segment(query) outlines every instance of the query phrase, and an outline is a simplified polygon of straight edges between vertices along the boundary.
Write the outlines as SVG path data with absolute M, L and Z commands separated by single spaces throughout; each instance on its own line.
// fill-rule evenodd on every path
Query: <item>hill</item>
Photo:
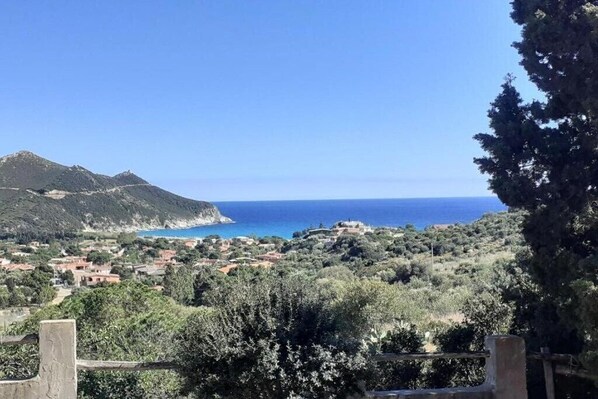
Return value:
M 0 158 L 0 231 L 6 233 L 26 232 L 89 231 L 130 231 L 163 228 L 180 228 L 200 225 L 231 222 L 212 204 L 181 197 L 152 185 L 129 171 L 111 177 L 94 173 L 80 166 L 69 167 L 52 162 L 27 151 L 23 151 Z

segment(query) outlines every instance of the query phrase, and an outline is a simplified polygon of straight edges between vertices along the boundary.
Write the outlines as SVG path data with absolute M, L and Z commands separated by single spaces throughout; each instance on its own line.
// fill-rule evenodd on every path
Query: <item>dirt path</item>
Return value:
M 67 196 L 72 195 L 91 195 L 114 192 L 119 191 L 124 188 L 130 187 L 147 186 L 152 186 L 148 183 L 140 183 L 138 184 L 133 184 L 118 186 L 107 189 L 91 191 L 85 191 L 73 192 L 57 190 L 53 190 L 43 194 L 37 192 L 29 189 L 25 189 L 10 187 L 0 187 L 0 190 L 22 191 L 23 190 L 34 195 L 39 196 L 43 196 L 54 199 L 61 199 Z

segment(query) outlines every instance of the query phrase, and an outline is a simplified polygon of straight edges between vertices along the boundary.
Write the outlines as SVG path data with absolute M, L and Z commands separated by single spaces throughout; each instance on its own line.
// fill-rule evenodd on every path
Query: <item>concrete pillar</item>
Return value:
M 77 395 L 76 341 L 76 331 L 75 320 L 49 320 L 40 322 L 39 339 L 40 367 L 39 373 L 40 383 L 40 397 L 51 399 L 76 399 Z
M 526 360 L 525 343 L 523 339 L 517 336 L 505 335 L 487 336 L 485 342 L 486 349 L 490 352 L 490 356 L 486 361 L 486 384 L 492 387 L 494 394 L 494 399 L 527 399 L 526 374 Z
M 40 322 L 39 339 L 39 348 L 40 364 L 38 376 L 24 380 L 14 380 L 0 381 L 0 398 L 39 399 L 76 399 L 77 393 L 76 348 L 76 332 L 74 320 L 50 320 Z

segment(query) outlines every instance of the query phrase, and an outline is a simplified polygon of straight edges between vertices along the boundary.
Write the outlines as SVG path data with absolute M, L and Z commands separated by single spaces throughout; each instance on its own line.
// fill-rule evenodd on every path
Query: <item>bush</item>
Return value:
M 423 367 L 421 361 L 409 360 L 410 361 L 392 362 L 380 362 L 376 364 L 376 371 L 370 379 L 367 384 L 368 389 L 385 390 L 403 388 L 416 389 L 421 386 L 423 375 Z M 409 353 L 424 352 L 422 335 L 417 332 L 415 326 L 411 326 L 410 328 L 398 327 L 392 331 L 385 337 L 381 340 L 380 353 Z
M 203 308 L 189 319 L 178 341 L 178 357 L 187 392 L 193 392 L 198 398 L 237 398 L 241 397 L 273 399 L 292 398 L 341 398 L 358 391 L 358 382 L 365 367 L 364 347 L 355 331 L 340 321 L 330 305 L 328 296 L 313 282 L 297 276 L 277 278 L 267 275 L 259 276 L 259 281 L 249 280 L 240 274 L 229 287 L 214 293 L 209 300 L 210 309 Z
M 186 316 L 185 310 L 159 293 L 138 283 L 126 282 L 77 292 L 58 305 L 46 306 L 22 322 L 10 326 L 7 333 L 15 335 L 38 332 L 40 320 L 63 319 L 75 319 L 77 324 L 77 358 L 97 360 L 120 360 L 153 361 L 170 359 L 173 336 L 182 325 Z M 78 379 L 78 398 L 131 399 L 161 398 L 168 399 L 179 398 L 180 378 L 172 371 L 122 372 L 81 372 Z M 37 348 L 33 346 L 12 347 L 0 348 L 0 378 L 21 378 L 35 375 L 37 366 Z

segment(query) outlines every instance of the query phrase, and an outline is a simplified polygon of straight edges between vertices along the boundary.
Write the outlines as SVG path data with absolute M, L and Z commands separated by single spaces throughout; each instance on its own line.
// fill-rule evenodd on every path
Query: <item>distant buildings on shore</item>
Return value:
M 157 239 L 144 239 L 149 243 L 140 250 L 153 253 L 149 261 L 136 264 L 126 260 L 124 247 L 114 238 L 99 238 L 77 242 L 77 255 L 70 255 L 62 248 L 59 256 L 50 259 L 47 263 L 54 271 L 54 282 L 58 285 L 64 285 L 63 277 L 68 271 L 73 276 L 72 287 L 93 287 L 100 284 L 113 284 L 121 282 L 122 274 L 115 273 L 115 268 L 127 271 L 127 278 L 144 279 L 152 279 L 158 287 L 168 267 L 179 268 L 183 263 L 178 257 L 189 251 L 194 251 L 200 246 L 209 249 L 211 256 L 203 255 L 194 260 L 192 266 L 207 266 L 226 274 L 240 267 L 271 268 L 284 259 L 285 255 L 281 250 L 282 245 L 252 237 L 243 236 L 227 239 L 216 237 L 208 237 L 201 239 L 164 239 L 172 248 L 156 249 L 154 245 Z M 48 249 L 49 245 L 33 241 L 26 244 L 6 243 L 4 252 L 0 252 L 0 268 L 8 272 L 20 272 L 25 273 L 33 271 L 36 267 L 28 259 L 38 251 Z M 341 221 L 328 228 L 308 229 L 303 238 L 315 237 L 324 242 L 332 242 L 342 235 L 363 235 L 373 231 L 373 228 L 359 221 Z M 93 252 L 109 254 L 110 261 L 95 264 L 88 256 Z

